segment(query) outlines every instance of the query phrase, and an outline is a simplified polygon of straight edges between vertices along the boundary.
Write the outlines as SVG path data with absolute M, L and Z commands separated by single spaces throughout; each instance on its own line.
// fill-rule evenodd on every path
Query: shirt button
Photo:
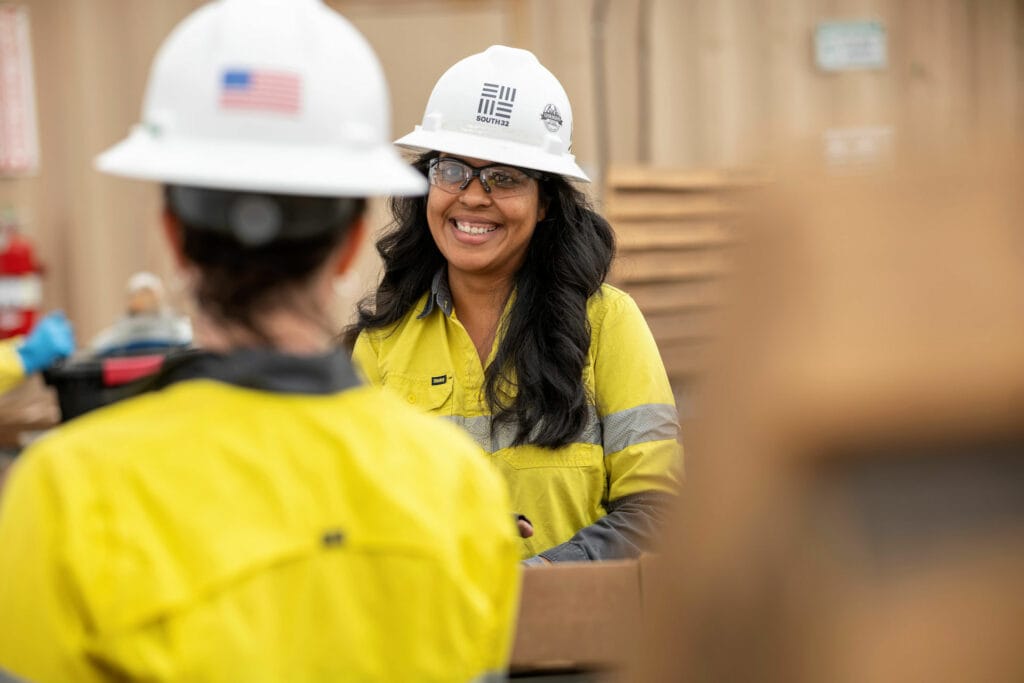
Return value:
M 415 395 L 410 393 L 407 397 L 407 401 L 411 404 L 415 404 L 416 400 Z

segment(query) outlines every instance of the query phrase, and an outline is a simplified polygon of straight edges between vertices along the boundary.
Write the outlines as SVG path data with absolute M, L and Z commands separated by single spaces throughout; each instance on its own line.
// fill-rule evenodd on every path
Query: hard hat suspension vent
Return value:
M 167 204 L 180 221 L 187 226 L 231 236 L 246 247 L 259 247 L 278 240 L 304 240 L 345 228 L 355 219 L 363 203 L 357 199 L 240 192 L 173 185 L 166 187 Z

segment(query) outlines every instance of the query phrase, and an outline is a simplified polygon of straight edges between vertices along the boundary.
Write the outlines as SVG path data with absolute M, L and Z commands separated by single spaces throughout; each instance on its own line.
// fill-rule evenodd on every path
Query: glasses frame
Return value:
M 475 178 L 479 181 L 485 192 L 490 195 L 492 191 L 489 181 L 485 182 L 483 172 L 489 169 L 497 167 L 514 169 L 533 179 L 538 182 L 544 178 L 544 173 L 532 169 L 528 169 L 505 163 L 493 163 L 478 167 L 474 167 L 458 157 L 436 157 L 430 160 L 428 167 L 428 178 L 432 186 L 450 194 L 457 194 L 463 192 Z M 434 182 L 435 169 L 443 161 L 454 162 L 469 170 L 470 174 L 454 192 Z M 505 196 L 517 196 L 516 194 Z

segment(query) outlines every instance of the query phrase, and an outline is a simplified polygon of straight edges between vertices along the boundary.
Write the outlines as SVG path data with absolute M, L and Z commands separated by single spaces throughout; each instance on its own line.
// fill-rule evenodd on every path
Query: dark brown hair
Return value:
M 245 244 L 234 235 L 229 227 L 215 222 L 184 219 L 168 192 L 167 210 L 181 223 L 183 255 L 198 267 L 199 279 L 196 288 L 197 301 L 206 313 L 217 320 L 238 325 L 265 341 L 270 341 L 257 322 L 257 313 L 269 307 L 285 305 L 303 306 L 293 295 L 325 262 L 331 253 L 346 237 L 352 224 L 365 212 L 366 201 L 361 198 L 340 199 L 336 198 L 259 195 L 278 204 L 304 210 L 306 216 L 320 212 L 333 219 L 312 230 L 306 225 L 302 236 L 290 235 L 287 215 L 278 237 L 261 244 Z

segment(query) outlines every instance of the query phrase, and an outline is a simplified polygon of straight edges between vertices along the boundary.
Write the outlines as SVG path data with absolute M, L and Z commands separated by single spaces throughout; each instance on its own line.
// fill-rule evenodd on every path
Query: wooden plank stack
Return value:
M 714 333 L 716 308 L 720 305 L 722 278 L 728 274 L 728 250 L 734 236 L 731 221 L 737 208 L 734 200 L 738 191 L 757 184 L 753 177 L 718 171 L 688 171 L 636 166 L 617 166 L 608 170 L 605 195 L 605 214 L 617 233 L 618 249 L 610 277 L 611 282 L 632 295 L 643 312 L 658 344 L 670 378 L 674 385 L 681 386 L 693 379 L 700 371 L 703 351 Z

